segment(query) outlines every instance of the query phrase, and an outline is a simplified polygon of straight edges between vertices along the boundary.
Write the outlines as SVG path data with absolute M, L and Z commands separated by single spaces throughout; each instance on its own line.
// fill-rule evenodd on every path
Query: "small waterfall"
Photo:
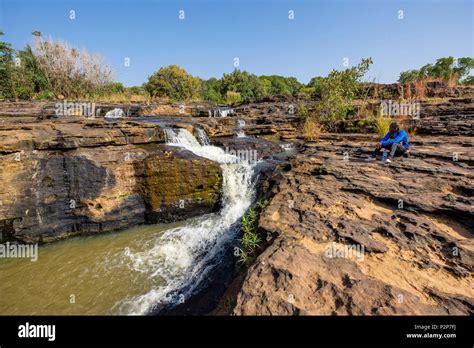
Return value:
M 210 145 L 210 140 L 207 134 L 204 129 L 200 128 L 201 127 L 197 127 L 195 128 L 198 139 L 201 145 L 206 146 Z
M 253 164 L 242 161 L 238 161 L 236 157 L 215 146 L 202 146 L 190 132 L 185 129 L 164 128 L 168 146 L 177 146 L 182 147 L 202 157 L 210 159 L 219 163 L 222 169 L 223 177 L 222 208 L 220 212 L 205 215 L 195 219 L 188 220 L 184 226 L 171 229 L 156 237 L 147 250 L 142 252 L 133 252 L 126 250 L 123 255 L 129 260 L 130 268 L 138 272 L 147 274 L 152 279 L 157 279 L 157 284 L 162 284 L 165 280 L 165 285 L 157 285 L 140 296 L 126 299 L 116 304 L 115 309 L 119 314 L 145 314 L 157 304 L 175 304 L 179 300 L 186 300 L 218 264 L 226 251 L 226 246 L 235 238 L 239 231 L 237 223 L 251 204 L 255 190 L 252 182 Z
M 227 117 L 228 115 L 232 115 L 234 114 L 234 110 L 231 108 L 216 108 L 218 109 L 209 110 L 209 117 L 222 117 L 220 118 Z
M 122 118 L 124 117 L 124 113 L 122 109 L 120 108 L 114 108 L 114 109 L 109 111 L 105 114 L 105 118 L 113 119 Z
M 236 135 L 238 138 L 242 138 L 246 137 L 246 136 L 245 132 L 241 129 L 237 129 L 236 131 Z
M 179 129 L 175 131 L 174 129 L 165 126 L 164 130 L 166 143 L 169 145 L 172 145 L 184 147 L 188 149 L 191 148 L 198 148 L 201 146 L 194 136 L 188 131 L 184 129 Z
M 246 126 L 246 122 L 242 119 L 239 119 L 238 122 L 239 127 L 236 131 L 236 135 L 238 138 L 242 138 L 246 137 L 246 135 L 242 128 L 242 127 Z
M 283 150 L 288 151 L 293 150 L 295 147 L 295 145 L 291 143 L 283 143 L 285 144 L 280 144 L 280 146 Z

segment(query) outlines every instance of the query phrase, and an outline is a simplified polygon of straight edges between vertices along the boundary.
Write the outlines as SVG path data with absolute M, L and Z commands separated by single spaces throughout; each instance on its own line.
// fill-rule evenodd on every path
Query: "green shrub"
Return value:
M 240 240 L 241 247 L 239 249 L 239 254 L 240 262 L 244 264 L 248 264 L 252 259 L 256 251 L 261 247 L 262 243 L 262 239 L 257 229 L 258 217 L 262 210 L 267 206 L 268 202 L 267 200 L 260 200 L 255 204 L 255 208 L 250 208 L 247 212 L 242 218 L 241 223 L 241 230 L 243 234 Z
M 226 104 L 235 104 L 240 102 L 242 98 L 241 97 L 240 93 L 232 91 L 227 91 L 226 96 Z
M 333 70 L 329 73 L 328 77 L 318 80 L 321 95 L 321 99 L 315 103 L 313 110 L 313 116 L 319 124 L 323 126 L 329 131 L 335 131 L 339 123 L 348 119 L 352 110 L 352 102 L 356 95 L 361 78 L 366 74 L 372 61 L 372 58 L 363 59 L 358 65 L 342 71 Z
M 192 99 L 198 99 L 201 86 L 201 81 L 197 78 L 190 75 L 182 68 L 177 65 L 172 65 L 161 68 L 147 79 L 149 80 L 144 85 L 145 90 L 153 97 L 157 97 L 161 98 L 166 97 L 174 101 L 184 101 Z
M 299 103 L 297 107 L 297 114 L 300 118 L 305 119 L 308 115 L 308 111 L 304 104 L 303 103 Z

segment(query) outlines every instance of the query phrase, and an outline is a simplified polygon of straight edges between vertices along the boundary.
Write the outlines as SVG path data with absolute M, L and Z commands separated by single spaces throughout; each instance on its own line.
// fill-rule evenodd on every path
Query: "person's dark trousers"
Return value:
M 380 147 L 379 149 L 374 151 L 371 155 L 374 159 L 376 157 L 378 153 L 384 149 L 391 151 L 389 157 L 400 156 L 402 156 L 406 151 L 407 150 L 403 147 L 402 143 L 393 143 L 393 144 L 385 146 Z

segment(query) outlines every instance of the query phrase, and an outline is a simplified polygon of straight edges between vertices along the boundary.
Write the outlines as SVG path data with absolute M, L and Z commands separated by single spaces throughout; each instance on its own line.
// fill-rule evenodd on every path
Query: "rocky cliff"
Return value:
M 73 118 L 25 123 L 17 123 L 10 117 L 0 125 L 0 183 L 0 232 L 3 240 L 16 240 L 26 242 L 46 242 L 78 234 L 100 233 L 125 228 L 136 224 L 174 221 L 209 212 L 218 208 L 222 182 L 221 167 L 216 163 L 175 147 L 165 146 L 163 130 L 154 123 L 134 122 L 121 122 L 112 124 L 100 119 Z

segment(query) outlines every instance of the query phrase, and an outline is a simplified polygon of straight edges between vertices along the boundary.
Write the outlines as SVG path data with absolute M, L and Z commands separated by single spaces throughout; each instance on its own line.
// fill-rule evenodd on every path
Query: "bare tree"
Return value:
M 33 47 L 33 51 L 51 86 L 52 90 L 57 96 L 61 95 L 65 97 L 79 97 L 92 94 L 109 83 L 113 82 L 111 69 L 100 55 L 94 54 L 90 54 L 84 49 L 80 51 L 63 41 L 54 41 L 49 37 L 46 41 L 40 34 L 35 36 L 35 41 Z

